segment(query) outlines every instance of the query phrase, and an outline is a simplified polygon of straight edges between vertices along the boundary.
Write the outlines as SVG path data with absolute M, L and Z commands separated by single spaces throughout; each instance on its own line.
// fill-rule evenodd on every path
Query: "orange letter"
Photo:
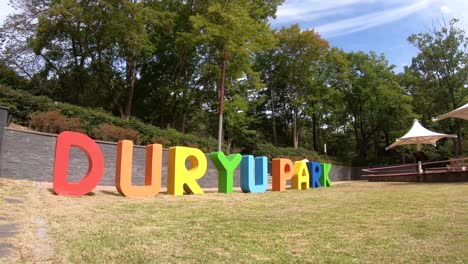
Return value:
M 145 184 L 144 186 L 132 186 L 132 171 L 133 149 L 133 142 L 129 140 L 123 140 L 118 143 L 116 166 L 116 171 L 115 184 L 118 191 L 123 195 L 129 197 L 152 197 L 159 194 L 161 186 L 162 162 L 162 145 L 158 144 L 147 145 L 146 150 Z
M 273 191 L 285 191 L 286 189 L 286 181 L 292 178 L 293 176 L 293 164 L 291 160 L 287 159 L 279 158 L 277 158 L 272 160 L 272 187 Z
M 92 191 L 101 180 L 104 173 L 104 158 L 101 150 L 94 140 L 83 134 L 75 132 L 65 131 L 59 135 L 56 142 L 53 184 L 54 191 L 57 195 L 72 196 L 82 196 Z M 69 183 L 67 180 L 69 156 L 71 147 L 77 147 L 84 151 L 88 158 L 89 168 L 85 177 L 80 181 L 76 183 Z

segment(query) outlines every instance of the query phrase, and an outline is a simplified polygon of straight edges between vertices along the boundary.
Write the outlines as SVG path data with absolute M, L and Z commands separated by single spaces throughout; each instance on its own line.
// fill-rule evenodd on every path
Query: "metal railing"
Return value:
M 422 172 L 418 172 L 418 163 L 396 165 L 392 166 L 379 167 L 363 169 L 361 170 L 365 173 L 363 176 L 371 177 L 374 176 L 399 176 L 419 174 L 443 173 L 447 172 L 468 171 L 468 157 L 462 157 L 448 160 L 431 162 L 425 162 L 421 163 Z

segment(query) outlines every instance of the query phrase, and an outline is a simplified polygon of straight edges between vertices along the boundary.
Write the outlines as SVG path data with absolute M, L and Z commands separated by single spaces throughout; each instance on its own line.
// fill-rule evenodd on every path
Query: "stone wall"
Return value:
M 53 173 L 54 155 L 56 139 L 57 135 L 17 130 L 8 128 L 3 129 L 3 136 L 1 148 L 1 162 L 0 177 L 52 182 Z M 105 174 L 99 185 L 114 185 L 116 152 L 117 147 L 116 143 L 97 141 L 103 153 L 105 162 Z M 86 155 L 79 148 L 72 148 L 70 153 L 69 172 L 69 177 L 70 181 L 79 181 L 86 173 L 88 169 L 88 161 Z M 145 157 L 145 147 L 141 146 L 134 146 L 133 175 L 133 184 L 138 185 L 144 185 Z M 360 169 L 340 166 L 332 166 L 330 177 L 332 181 L 346 181 L 359 179 L 360 175 Z M 208 170 L 203 178 L 198 181 L 201 187 L 217 187 L 218 182 L 217 177 L 217 170 L 207 156 L 208 162 Z M 167 178 L 167 150 L 163 151 L 163 163 L 162 186 L 166 186 Z M 235 174 L 235 186 L 240 186 L 239 173 L 239 167 Z

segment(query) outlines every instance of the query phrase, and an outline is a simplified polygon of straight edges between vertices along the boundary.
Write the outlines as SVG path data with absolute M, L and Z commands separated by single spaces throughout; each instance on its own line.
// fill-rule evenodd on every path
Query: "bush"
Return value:
M 121 140 L 132 140 L 136 144 L 140 144 L 139 135 L 138 131 L 132 129 L 128 129 L 120 127 L 107 123 L 103 123 L 94 128 L 92 134 L 95 139 L 114 142 L 117 142 Z
M 168 148 L 172 145 L 170 140 L 167 139 L 162 137 L 155 137 L 151 139 L 151 142 L 154 144 L 161 144 L 164 148 Z
M 305 158 L 311 161 L 323 161 L 319 155 L 315 152 L 302 148 L 294 149 L 296 148 L 286 148 L 276 147 L 269 143 L 265 144 L 258 144 L 256 149 L 253 153 L 257 156 L 266 156 L 271 159 L 274 158 L 288 158 L 292 160 L 301 160 Z
M 30 115 L 30 120 L 29 124 L 31 128 L 42 132 L 51 133 L 60 133 L 64 131 L 73 131 L 82 132 L 82 128 L 80 123 L 80 119 L 74 117 L 70 118 L 62 115 L 59 110 L 51 110 L 53 111 L 34 113 Z
M 166 147 L 179 145 L 198 148 L 205 152 L 212 152 L 217 150 L 217 140 L 211 137 L 180 133 L 174 129 L 162 129 L 143 122 L 137 118 L 133 117 L 127 120 L 116 117 L 102 109 L 94 109 L 63 103 L 55 102 L 49 98 L 42 96 L 35 96 L 26 91 L 12 89 L 0 85 L 0 105 L 10 107 L 10 112 L 13 117 L 13 121 L 21 125 L 27 125 L 28 121 L 31 128 L 44 132 L 59 133 L 65 130 L 78 131 L 100 140 L 111 141 L 118 141 L 124 139 L 132 140 L 137 144 L 144 144 L 158 143 Z M 319 160 L 317 153 L 306 149 L 278 148 L 270 144 L 257 144 L 252 143 L 248 151 L 258 156 L 262 155 L 271 158 L 287 157 L 296 161 L 306 157 L 310 160 Z
M 69 130 L 78 131 L 101 140 L 117 141 L 127 137 L 126 139 L 134 140 L 136 144 L 144 144 L 159 143 L 167 147 L 179 145 L 197 147 L 206 152 L 215 151 L 217 147 L 216 140 L 212 138 L 200 137 L 193 135 L 180 133 L 174 129 L 161 129 L 152 125 L 146 124 L 138 119 L 133 117 L 127 120 L 116 117 L 102 109 L 94 109 L 63 103 L 55 102 L 49 98 L 42 96 L 35 96 L 26 91 L 12 89 L 0 85 L 0 105 L 9 107 L 14 122 L 23 125 L 30 125 L 31 128 L 44 132 L 55 133 L 60 133 L 51 129 L 53 126 L 48 127 L 47 123 L 34 121 L 29 118 L 33 113 L 40 112 L 53 112 L 53 116 L 57 119 L 63 121 L 62 127 Z M 72 120 L 79 119 L 74 123 L 79 123 L 81 127 L 72 126 Z
M 50 98 L 43 96 L 35 96 L 26 91 L 16 90 L 9 88 L 0 85 L 0 105 L 5 106 L 10 108 L 10 112 L 13 117 L 13 121 L 19 124 L 24 125 L 28 125 L 28 119 L 30 115 L 36 112 L 46 112 L 51 110 L 57 108 L 54 103 Z

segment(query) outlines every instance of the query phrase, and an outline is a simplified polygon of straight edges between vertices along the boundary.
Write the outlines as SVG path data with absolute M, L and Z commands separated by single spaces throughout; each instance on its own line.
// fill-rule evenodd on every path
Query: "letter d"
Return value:
M 95 188 L 102 178 L 104 173 L 104 158 L 101 150 L 94 140 L 83 134 L 75 132 L 65 131 L 58 136 L 56 144 L 53 183 L 54 192 L 58 195 L 71 196 L 81 196 L 90 192 Z M 71 183 L 67 181 L 68 168 L 70 149 L 72 147 L 77 147 L 84 151 L 88 158 L 89 166 L 88 172 L 83 179 L 76 183 Z

